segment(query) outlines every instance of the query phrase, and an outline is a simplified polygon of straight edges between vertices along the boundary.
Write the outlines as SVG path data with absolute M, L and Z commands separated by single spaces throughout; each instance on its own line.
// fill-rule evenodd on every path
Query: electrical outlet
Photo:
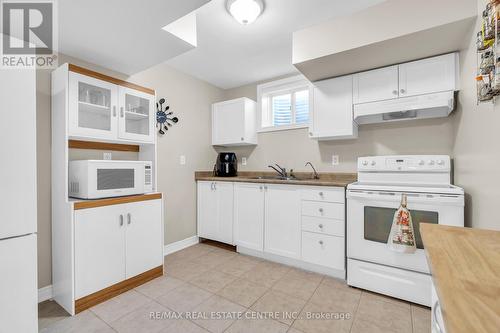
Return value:
M 242 160 L 241 161 L 243 166 L 246 166 L 247 164 L 247 158 L 246 157 L 242 157 Z
M 103 154 L 103 159 L 106 160 L 112 160 L 112 153 L 110 152 L 106 152 L 104 153 Z
M 186 163 L 186 157 L 185 155 L 181 155 L 180 158 L 180 165 L 185 165 Z
M 339 155 L 332 155 L 332 165 L 334 166 L 339 165 L 340 161 L 339 163 Z

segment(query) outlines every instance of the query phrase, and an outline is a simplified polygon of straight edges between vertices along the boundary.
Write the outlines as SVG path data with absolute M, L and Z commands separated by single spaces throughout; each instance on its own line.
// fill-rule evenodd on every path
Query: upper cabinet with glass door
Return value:
M 119 102 L 120 106 L 119 129 L 119 137 L 123 139 L 138 141 L 154 141 L 154 110 L 153 106 L 155 97 L 149 94 L 125 87 L 119 87 Z
M 74 72 L 69 72 L 69 136 L 75 138 L 92 139 L 112 141 L 123 141 L 141 143 L 154 143 L 154 122 L 155 118 L 154 105 L 155 94 L 151 94 Z
M 114 139 L 117 135 L 117 125 L 118 87 L 111 83 L 76 73 L 70 72 L 69 75 L 69 133 L 73 136 L 91 137 L 103 139 Z

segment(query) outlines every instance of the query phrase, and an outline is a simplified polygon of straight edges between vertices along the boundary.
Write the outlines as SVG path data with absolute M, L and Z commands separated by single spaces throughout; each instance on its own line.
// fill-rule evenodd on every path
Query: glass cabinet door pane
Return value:
M 78 127 L 110 131 L 111 129 L 111 90 L 82 82 L 78 82 Z
M 125 132 L 142 135 L 149 135 L 150 129 L 150 103 L 149 99 L 125 93 Z
M 364 206 L 364 239 L 382 243 L 387 243 L 393 221 L 394 215 L 397 209 L 381 207 L 376 207 Z M 417 248 L 423 249 L 423 244 L 419 229 L 419 223 L 427 223 L 438 224 L 439 217 L 437 212 L 414 210 L 410 210 L 416 242 Z

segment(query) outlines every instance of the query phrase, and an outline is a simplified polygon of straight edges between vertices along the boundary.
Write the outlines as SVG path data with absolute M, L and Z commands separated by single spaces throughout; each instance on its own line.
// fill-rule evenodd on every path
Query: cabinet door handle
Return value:
M 127 224 L 130 225 L 132 221 L 131 217 L 131 213 L 127 213 Z
M 436 331 L 436 333 L 442 333 L 443 331 L 440 326 L 439 321 L 438 323 L 437 311 L 439 306 L 440 308 L 440 305 L 438 301 L 436 301 L 432 309 L 433 315 L 433 317 L 435 318 L 435 322 L 434 320 L 433 324 Z
M 398 91 L 397 90 L 393 90 L 392 93 L 394 95 L 398 95 Z
M 241 141 L 244 141 L 244 137 L 241 137 Z
M 263 187 L 261 186 L 259 186 L 260 191 L 264 190 L 263 189 Z
M 267 192 L 268 187 L 266 186 L 264 186 L 264 188 Z
M 116 106 L 113 106 L 113 117 L 116 117 L 117 113 L 116 110 Z
M 214 190 L 217 190 L 216 185 L 218 183 L 214 182 Z
M 320 245 L 323 245 L 323 241 L 321 239 L 319 242 Z
M 318 226 L 321 230 L 323 228 L 323 224 L 319 224 Z
M 123 220 L 124 218 L 122 214 L 120 214 L 119 219 L 119 225 L 122 226 L 123 226 L 124 222 Z
M 401 89 L 400 92 L 401 94 L 405 94 L 406 90 L 405 92 L 405 89 Z
M 323 213 L 324 209 L 323 211 L 323 208 L 319 208 L 319 212 L 322 213 Z
M 120 108 L 120 117 L 123 118 L 124 116 L 124 110 L 123 106 L 121 107 Z
M 324 195 L 324 193 L 323 192 L 319 192 L 319 196 L 323 197 Z

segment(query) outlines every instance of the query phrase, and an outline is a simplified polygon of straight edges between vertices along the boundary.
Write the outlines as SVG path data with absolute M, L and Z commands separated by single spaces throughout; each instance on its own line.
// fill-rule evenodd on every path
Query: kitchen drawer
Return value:
M 345 233 L 345 224 L 344 220 L 338 219 L 333 219 L 321 218 L 309 216 L 302 216 L 302 230 L 307 231 L 330 235 L 344 237 Z
M 345 192 L 343 187 L 339 187 L 338 189 L 334 189 L 330 188 L 326 189 L 320 188 L 306 188 L 301 190 L 301 199 L 306 200 L 326 202 L 330 202 L 345 203 Z
M 342 270 L 345 268 L 345 238 L 341 237 L 325 235 L 303 231 L 302 234 L 302 260 L 307 262 L 332 268 Z
M 343 203 L 318 202 L 314 201 L 302 201 L 302 215 L 309 216 L 326 218 L 341 219 L 343 220 L 345 215 L 345 207 Z

